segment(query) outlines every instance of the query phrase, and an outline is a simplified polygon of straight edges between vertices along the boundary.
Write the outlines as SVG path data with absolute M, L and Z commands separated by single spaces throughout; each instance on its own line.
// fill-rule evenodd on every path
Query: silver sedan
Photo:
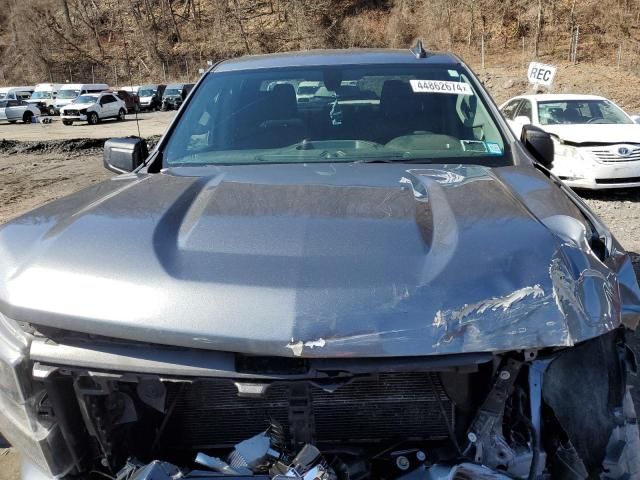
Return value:
M 0 100 L 0 121 L 7 121 L 10 123 L 14 123 L 17 121 L 21 121 L 25 123 L 31 123 L 34 117 L 40 115 L 39 109 L 34 105 L 18 100 Z

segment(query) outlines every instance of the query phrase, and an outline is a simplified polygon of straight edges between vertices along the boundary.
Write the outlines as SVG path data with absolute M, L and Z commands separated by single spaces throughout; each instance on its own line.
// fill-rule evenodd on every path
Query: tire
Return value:
M 99 118 L 97 113 L 95 112 L 91 112 L 88 114 L 87 121 L 89 125 L 95 125 L 99 123 Z
M 123 121 L 125 120 L 126 112 L 125 110 L 121 108 L 119 111 L 117 118 L 117 121 Z
M 23 120 L 22 118 L 23 123 L 28 124 L 30 124 L 32 120 L 33 114 L 31 111 L 26 111 L 23 115 Z
M 73 121 L 69 120 L 64 120 L 62 121 L 64 125 L 69 126 L 73 124 Z

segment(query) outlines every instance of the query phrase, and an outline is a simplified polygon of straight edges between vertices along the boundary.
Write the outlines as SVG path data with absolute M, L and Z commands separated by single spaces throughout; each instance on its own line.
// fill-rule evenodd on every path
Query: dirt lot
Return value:
M 637 84 L 638 79 L 637 75 L 624 69 L 586 63 L 576 64 L 556 64 L 558 69 L 553 87 L 544 91 L 550 93 L 576 93 L 600 95 L 612 100 L 630 114 L 640 113 L 640 96 L 638 90 L 627 86 Z M 479 76 L 497 103 L 501 104 L 514 96 L 532 92 L 532 86 L 526 82 L 527 65 L 522 65 L 520 61 L 512 57 L 501 61 L 505 63 L 501 66 L 488 66 L 483 70 L 477 62 L 471 66 Z
M 114 136 L 137 135 L 136 123 L 130 120 L 125 122 L 109 122 L 93 127 L 82 125 L 67 127 L 58 122 L 48 125 L 0 125 L 0 224 L 5 222 L 37 206 L 61 197 L 97 182 L 107 179 L 112 175 L 102 167 L 101 140 Z M 587 202 L 608 225 L 618 239 L 637 261 L 636 267 L 640 267 L 640 196 L 640 189 L 614 192 L 580 192 Z M 172 117 L 173 113 L 140 114 L 140 129 L 143 136 L 148 137 L 160 135 Z M 0 449 L 0 480 L 17 480 L 19 476 L 19 458 L 13 449 Z M 503 85 L 503 79 L 492 76 L 492 83 Z M 46 144 L 36 143 L 44 139 L 57 140 Z M 95 139 L 91 140 L 68 141 L 69 139 Z M 637 354 L 640 354 L 640 348 L 636 348 Z M 503 90 L 499 96 L 506 95 Z M 508 89 L 513 88 L 509 82 Z
M 175 111 L 164 112 L 142 113 L 138 114 L 138 122 L 135 121 L 135 115 L 127 115 L 126 120 L 122 122 L 107 120 L 95 126 L 88 125 L 84 122 L 66 126 L 62 124 L 59 117 L 42 117 L 53 119 L 50 124 L 39 123 L 25 124 L 21 123 L 9 124 L 5 122 L 0 123 L 0 139 L 26 141 L 39 141 L 43 139 L 54 139 L 61 140 L 66 139 L 97 138 L 106 139 L 121 136 L 138 135 L 137 123 L 140 129 L 140 136 L 145 137 L 157 136 L 162 134 L 170 121 L 175 115 Z

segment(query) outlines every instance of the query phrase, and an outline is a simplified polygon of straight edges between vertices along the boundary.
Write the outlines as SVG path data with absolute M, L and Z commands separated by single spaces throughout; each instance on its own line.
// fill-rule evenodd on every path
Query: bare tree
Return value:
M 244 43 L 246 53 L 250 53 L 250 47 L 247 34 L 244 27 L 243 20 L 240 14 L 238 0 L 233 0 L 234 8 L 233 12 L 239 28 L 242 39 Z
M 539 57 L 539 51 L 540 43 L 542 39 L 544 23 L 543 0 L 538 0 L 537 13 L 537 17 L 535 34 L 534 39 L 534 53 L 535 57 Z
M 59 0 L 62 7 L 63 14 L 66 24 L 66 25 L 69 29 L 73 29 L 73 24 L 71 20 L 71 17 L 68 2 L 67 0 Z
M 75 78 L 80 78 L 95 65 L 96 77 L 115 77 L 114 66 L 122 69 L 124 36 L 134 71 L 161 78 L 166 70 L 168 77 L 184 74 L 185 61 L 191 70 L 207 59 L 220 59 L 253 51 L 270 51 L 363 45 L 406 47 L 419 36 L 432 48 L 466 49 L 472 62 L 480 60 L 480 43 L 484 41 L 486 49 L 495 55 L 497 41 L 506 58 L 527 57 L 521 52 L 523 37 L 536 57 L 544 53 L 564 57 L 566 51 L 553 47 L 563 44 L 570 35 L 570 53 L 574 58 L 576 33 L 579 22 L 580 45 L 590 45 L 581 49 L 582 56 L 589 55 L 592 59 L 611 58 L 614 52 L 619 52 L 621 43 L 634 46 L 640 42 L 640 1 L 636 0 L 535 0 L 139 0 L 5 0 L 0 12 L 0 69 L 4 76 L 3 82 L 29 83 L 54 78 L 58 80 L 69 78 L 69 65 Z

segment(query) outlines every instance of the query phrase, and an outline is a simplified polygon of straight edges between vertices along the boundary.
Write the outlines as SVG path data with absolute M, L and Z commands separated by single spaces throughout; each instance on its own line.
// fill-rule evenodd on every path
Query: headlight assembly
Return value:
M 32 364 L 28 357 L 30 338 L 16 323 L 0 314 L 0 432 L 13 447 L 17 449 L 49 476 L 62 475 L 68 473 L 71 467 L 70 457 L 59 427 L 55 424 L 46 424 L 41 422 L 37 413 L 39 403 L 45 393 L 42 382 L 33 382 L 31 372 Z
M 28 338 L 16 323 L 8 319 L 0 314 L 0 392 L 9 397 L 12 401 L 21 403 L 25 401 L 31 390 L 28 385 L 28 380 L 30 377 L 26 360 L 26 355 L 29 344 Z
M 555 138 L 553 138 L 554 145 L 555 151 L 555 156 L 571 159 L 580 160 L 584 159 L 579 149 L 576 147 L 564 144 Z

